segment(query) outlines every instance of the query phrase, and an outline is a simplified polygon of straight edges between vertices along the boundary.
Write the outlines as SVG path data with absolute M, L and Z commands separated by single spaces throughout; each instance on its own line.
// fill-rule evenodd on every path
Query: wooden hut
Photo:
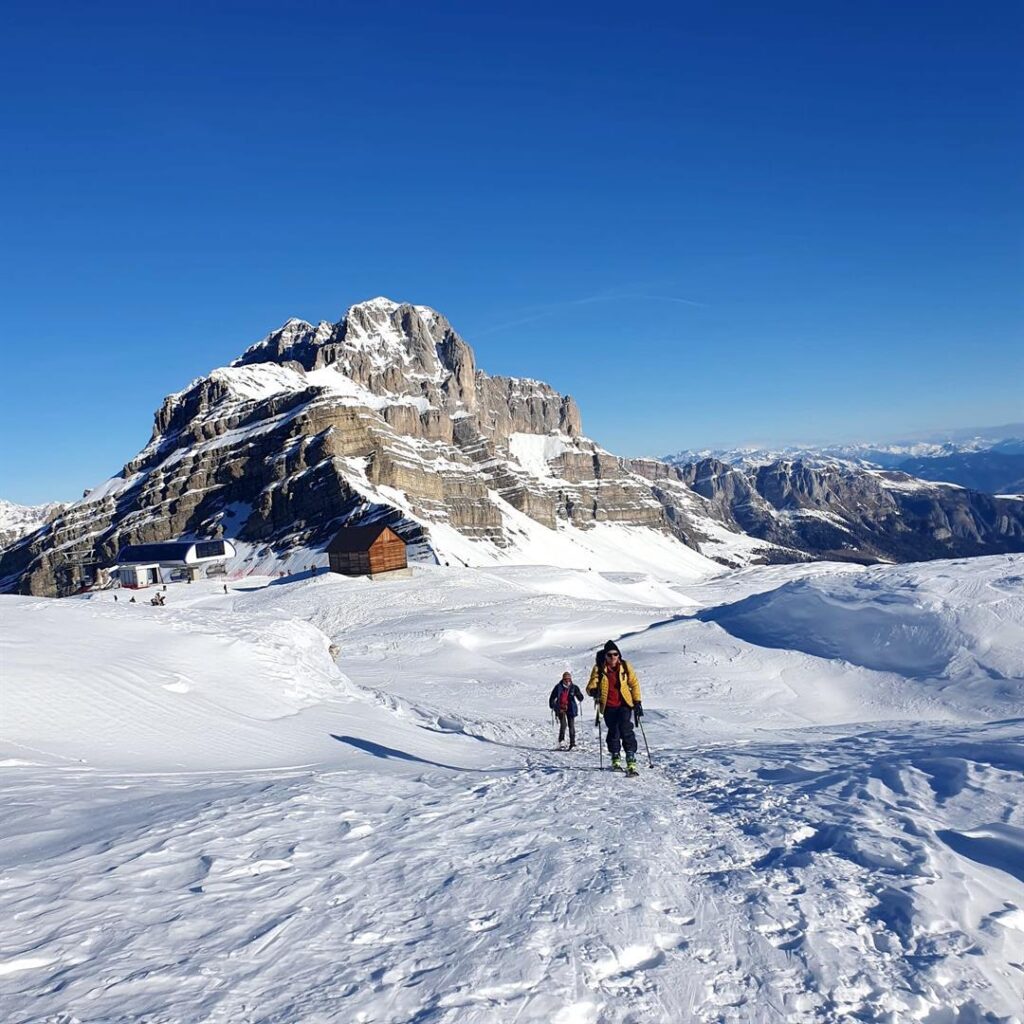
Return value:
M 331 571 L 348 576 L 367 575 L 374 576 L 407 568 L 406 542 L 383 523 L 363 526 L 343 527 L 326 548 Z

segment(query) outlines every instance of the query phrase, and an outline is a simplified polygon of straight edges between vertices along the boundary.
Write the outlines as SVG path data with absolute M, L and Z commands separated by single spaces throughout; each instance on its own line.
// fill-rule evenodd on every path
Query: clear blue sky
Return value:
M 1022 420 L 1024 376 L 1022 329 L 1023 6 L 1018 2 L 596 3 L 99 3 L 7 5 L 0 54 L 3 159 L 0 163 L 0 293 L 4 339 L 0 497 L 27 503 L 74 496 L 117 470 L 146 442 L 161 397 L 230 359 L 289 316 L 337 320 L 350 303 L 379 294 L 439 308 L 473 346 L 484 370 L 542 378 L 580 401 L 586 433 L 620 454 L 656 454 L 704 444 L 874 438 L 937 427 Z

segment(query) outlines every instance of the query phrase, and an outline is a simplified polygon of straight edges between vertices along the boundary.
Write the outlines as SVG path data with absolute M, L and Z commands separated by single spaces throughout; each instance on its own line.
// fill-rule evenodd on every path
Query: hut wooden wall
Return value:
M 407 568 L 406 544 L 402 539 L 387 529 L 377 539 L 370 547 L 369 556 L 370 572 L 375 574 L 400 569 Z

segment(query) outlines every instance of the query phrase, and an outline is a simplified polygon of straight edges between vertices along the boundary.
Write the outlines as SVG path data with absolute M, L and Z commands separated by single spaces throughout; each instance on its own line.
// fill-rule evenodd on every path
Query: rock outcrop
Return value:
M 781 548 L 798 550 L 814 558 L 864 561 L 908 561 L 1024 550 L 1024 501 L 990 495 L 953 485 L 925 482 L 902 472 L 862 468 L 842 463 L 779 460 L 763 465 L 735 466 L 711 458 L 680 466 L 659 465 L 662 478 L 674 479 L 709 502 L 711 514 L 727 526 Z

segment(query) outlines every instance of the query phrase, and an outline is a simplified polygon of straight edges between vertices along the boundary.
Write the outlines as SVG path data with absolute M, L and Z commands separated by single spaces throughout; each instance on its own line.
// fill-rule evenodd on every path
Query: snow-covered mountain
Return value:
M 98 486 L 47 528 L 10 550 L 0 562 L 0 588 L 48 594 L 74 589 L 77 567 L 90 561 L 110 562 L 121 545 L 191 535 L 232 537 L 240 553 L 229 572 L 274 571 L 314 563 L 340 524 L 385 519 L 410 543 L 413 557 L 467 564 L 537 561 L 586 567 L 628 565 L 629 549 L 658 547 L 657 562 L 704 566 L 704 554 L 738 563 L 772 556 L 772 545 L 720 527 L 697 495 L 681 491 L 668 506 L 644 476 L 582 434 L 579 411 L 574 400 L 535 380 L 491 376 L 476 368 L 474 354 L 442 315 L 431 309 L 380 298 L 357 304 L 336 324 L 290 320 L 234 360 L 168 397 L 158 410 L 150 442 L 118 475 Z
M 663 461 L 676 465 L 695 463 L 710 458 L 730 465 L 752 467 L 780 461 L 800 461 L 806 464 L 847 463 L 875 468 L 904 469 L 909 460 L 925 460 L 989 452 L 1005 454 L 1024 454 L 1024 422 L 999 427 L 954 431 L 946 435 L 928 435 L 919 438 L 893 442 L 865 442 L 825 445 L 798 445 L 777 447 L 745 446 L 730 448 L 685 449 L 663 457 Z
M 870 561 L 906 561 L 1024 549 L 1024 500 L 981 493 L 952 484 L 927 482 L 903 473 L 826 460 L 812 462 L 781 460 L 754 466 L 732 466 L 713 459 L 677 466 L 656 462 L 647 463 L 653 479 L 671 489 L 686 488 L 702 497 L 724 527 L 817 558 Z
M 1005 441 L 986 449 L 907 459 L 898 464 L 898 469 L 927 480 L 952 482 L 977 490 L 995 494 L 1024 494 L 1024 441 Z
M 849 469 L 893 470 L 931 482 L 953 484 L 976 491 L 998 495 L 1018 495 L 1024 491 L 1024 424 L 1009 424 L 1002 427 L 940 439 L 919 439 L 893 443 L 866 443 L 819 446 L 792 446 L 779 448 L 744 447 L 729 449 L 684 450 L 665 457 L 664 461 L 677 466 L 693 465 L 710 459 L 738 469 L 749 474 L 767 466 L 777 467 L 796 463 L 815 469 L 838 467 Z
M 36 506 L 25 506 L 0 499 L 0 549 L 6 548 L 23 537 L 34 532 L 67 507 L 67 503 L 54 502 Z
M 867 561 L 984 553 L 1024 548 L 1024 504 L 916 481 L 902 474 L 840 473 L 787 463 L 750 481 L 740 470 L 710 460 L 693 467 L 617 457 L 584 435 L 575 401 L 537 380 L 491 376 L 476 367 L 473 351 L 437 310 L 380 298 L 357 304 L 337 323 L 290 320 L 234 360 L 168 397 L 158 410 L 150 442 L 118 474 L 0 556 L 0 589 L 43 594 L 70 593 L 93 564 L 111 563 L 121 545 L 188 536 L 229 536 L 240 552 L 228 572 L 278 571 L 322 561 L 323 548 L 341 524 L 385 520 L 410 543 L 414 557 L 458 564 L 543 563 L 605 569 L 635 567 L 635 559 L 701 571 L 708 558 L 729 565 L 826 557 Z

